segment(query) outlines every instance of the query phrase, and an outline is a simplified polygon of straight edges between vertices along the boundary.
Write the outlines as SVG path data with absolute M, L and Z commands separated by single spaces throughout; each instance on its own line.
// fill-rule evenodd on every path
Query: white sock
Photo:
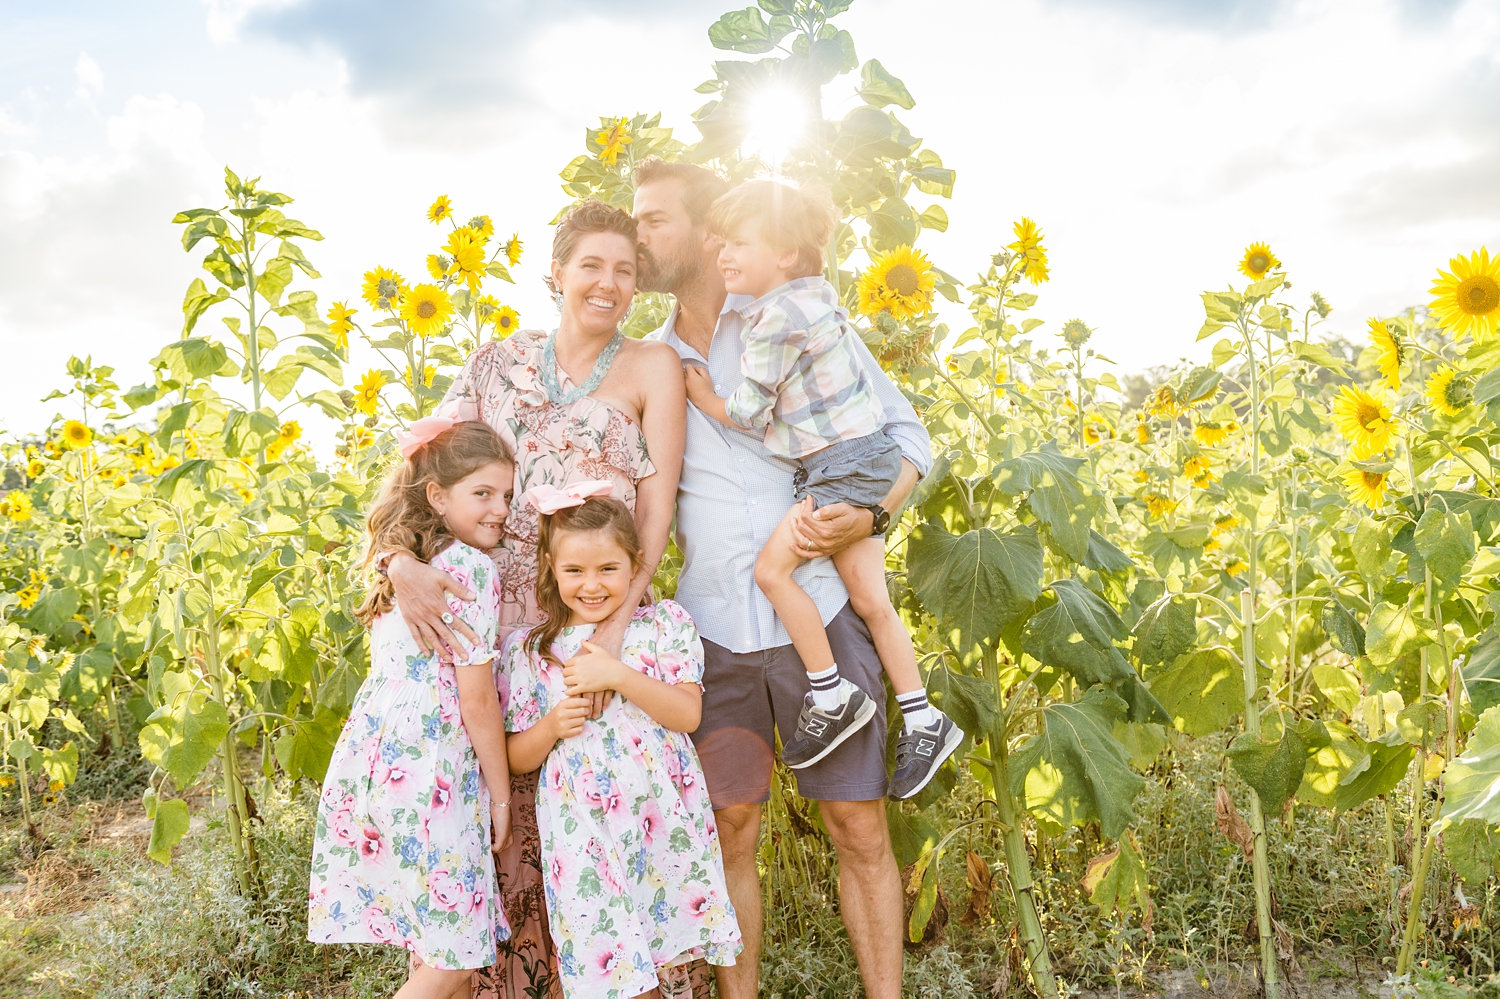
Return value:
M 820 710 L 831 711 L 839 707 L 846 698 L 837 664 L 835 663 L 824 670 L 808 674 L 814 703 Z

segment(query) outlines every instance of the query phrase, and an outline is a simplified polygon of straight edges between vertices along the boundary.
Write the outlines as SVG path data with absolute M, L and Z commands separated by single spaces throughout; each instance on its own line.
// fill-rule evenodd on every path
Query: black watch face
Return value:
M 889 521 L 889 513 L 885 510 L 877 507 L 874 511 L 874 518 L 872 526 L 872 532 L 877 533 L 881 533 L 887 528 Z

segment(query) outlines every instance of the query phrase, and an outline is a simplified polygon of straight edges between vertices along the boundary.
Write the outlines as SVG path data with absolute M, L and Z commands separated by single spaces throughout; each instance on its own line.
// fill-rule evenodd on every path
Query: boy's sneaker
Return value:
M 789 768 L 800 769 L 817 763 L 871 720 L 876 710 L 876 705 L 866 694 L 851 682 L 845 680 L 840 684 L 844 697 L 842 703 L 834 709 L 826 710 L 817 706 L 810 691 L 806 696 L 793 738 L 783 746 L 783 760 Z
M 962 731 L 945 715 L 939 712 L 938 719 L 933 725 L 902 733 L 896 743 L 896 765 L 890 788 L 890 798 L 900 800 L 914 796 L 929 783 L 945 760 L 956 750 L 963 737 Z

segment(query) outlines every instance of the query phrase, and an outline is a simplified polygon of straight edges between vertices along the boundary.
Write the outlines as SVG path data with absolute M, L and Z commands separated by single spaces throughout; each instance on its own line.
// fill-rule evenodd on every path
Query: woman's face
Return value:
M 572 325 L 587 333 L 613 333 L 623 319 L 635 292 L 637 272 L 637 247 L 630 239 L 617 233 L 589 233 L 580 237 L 566 263 L 553 259 L 551 277 L 563 295 L 562 316 L 565 325 Z

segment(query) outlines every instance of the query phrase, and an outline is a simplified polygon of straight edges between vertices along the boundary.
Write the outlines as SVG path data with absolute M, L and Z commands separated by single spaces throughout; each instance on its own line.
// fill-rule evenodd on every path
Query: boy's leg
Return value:
M 757 557 L 754 572 L 755 581 L 772 605 L 786 630 L 809 674 L 820 674 L 835 664 L 817 605 L 793 579 L 792 574 L 804 561 L 791 551 L 790 513 L 784 516 Z
M 833 556 L 835 564 L 850 593 L 850 604 L 869 629 L 883 668 L 892 685 L 903 717 L 903 729 L 896 746 L 896 766 L 889 795 L 897 800 L 912 797 L 928 784 L 939 768 L 961 743 L 963 734 L 953 722 L 929 703 L 919 672 L 910 636 L 891 603 L 885 583 L 883 539 L 870 537 Z

